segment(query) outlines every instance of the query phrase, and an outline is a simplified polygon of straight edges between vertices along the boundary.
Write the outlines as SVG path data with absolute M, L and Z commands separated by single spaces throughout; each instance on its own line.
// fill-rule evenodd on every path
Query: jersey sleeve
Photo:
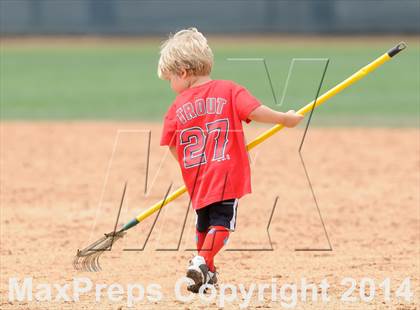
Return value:
M 248 117 L 251 112 L 261 105 L 260 101 L 253 96 L 247 89 L 239 85 L 235 85 L 233 92 L 233 102 L 236 108 L 236 110 L 239 116 L 240 120 L 244 121 L 248 123 L 251 121 Z
M 164 122 L 163 127 L 160 143 L 161 146 L 175 146 L 176 144 L 176 134 L 177 128 L 175 111 L 174 110 L 174 106 L 171 106 L 164 118 Z

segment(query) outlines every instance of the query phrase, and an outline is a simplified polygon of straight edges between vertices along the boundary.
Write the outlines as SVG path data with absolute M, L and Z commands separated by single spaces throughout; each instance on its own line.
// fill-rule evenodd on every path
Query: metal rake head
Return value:
M 85 271 L 96 272 L 101 270 L 101 267 L 99 263 L 99 259 L 102 254 L 106 251 L 110 251 L 114 243 L 125 235 L 125 231 L 121 231 L 108 233 L 98 240 L 85 248 L 81 250 L 78 250 L 76 255 L 73 261 L 73 265 L 75 269 L 81 271 Z

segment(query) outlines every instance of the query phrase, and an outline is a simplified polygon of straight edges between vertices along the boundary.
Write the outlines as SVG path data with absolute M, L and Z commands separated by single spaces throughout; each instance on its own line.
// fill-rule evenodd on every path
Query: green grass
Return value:
M 109 46 L 59 46 L 51 47 L 9 46 L 5 43 L 0 52 L 0 99 L 2 120 L 59 120 L 63 119 L 126 120 L 160 120 L 175 96 L 170 89 L 168 82 L 159 80 L 156 75 L 156 65 L 158 58 L 158 43 L 122 44 Z M 331 43 L 327 45 L 311 43 L 307 48 L 302 45 L 279 43 L 266 44 L 243 40 L 239 43 L 214 44 L 215 64 L 212 76 L 217 79 L 231 79 L 246 86 L 264 103 L 281 110 L 297 109 L 314 98 L 325 63 L 321 61 L 297 61 L 281 106 L 275 106 L 262 61 L 227 61 L 228 57 L 261 57 L 266 59 L 279 101 L 282 96 L 291 60 L 295 58 L 329 58 L 330 62 L 321 93 L 325 91 L 380 55 L 397 42 L 392 41 L 370 44 L 366 41 L 353 44 Z M 408 49 L 367 77 L 335 97 L 315 112 L 314 125 L 419 126 L 419 56 L 420 50 L 418 42 L 413 39 Z

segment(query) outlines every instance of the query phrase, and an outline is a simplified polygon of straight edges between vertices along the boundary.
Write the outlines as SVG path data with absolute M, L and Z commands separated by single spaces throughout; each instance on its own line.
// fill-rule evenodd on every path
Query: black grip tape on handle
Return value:
M 404 50 L 407 46 L 405 42 L 401 42 L 394 47 L 390 49 L 387 53 L 390 57 L 392 57 L 399 53 L 400 51 Z

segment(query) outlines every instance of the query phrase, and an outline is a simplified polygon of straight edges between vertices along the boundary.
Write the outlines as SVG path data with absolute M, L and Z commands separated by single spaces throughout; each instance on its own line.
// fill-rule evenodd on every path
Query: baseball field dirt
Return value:
M 133 303 L 137 309 L 203 309 L 220 307 L 220 291 L 208 305 L 197 296 L 190 302 L 181 302 L 174 291 L 175 284 L 184 274 L 194 247 L 194 216 L 190 211 L 183 232 L 183 223 L 189 199 L 184 196 L 163 209 L 149 238 L 154 216 L 129 231 L 126 236 L 101 258 L 102 271 L 95 273 L 74 271 L 72 261 L 77 249 L 86 246 L 105 233 L 113 230 L 124 183 L 129 184 L 119 220 L 121 224 L 163 197 L 171 184 L 173 189 L 183 184 L 177 164 L 159 144 L 161 125 L 157 123 L 79 122 L 28 122 L 6 121 L 1 123 L 1 309 L 124 309 L 128 308 L 127 285 L 137 283 L 136 294 L 153 283 L 159 286 L 160 300 L 153 299 L 147 290 L 144 298 Z M 253 194 L 243 197 L 238 208 L 237 231 L 231 235 L 228 246 L 216 259 L 220 285 L 229 284 L 238 288 L 241 283 L 247 290 L 253 283 L 257 285 L 276 283 L 278 290 L 285 284 L 296 284 L 298 299 L 293 309 L 417 309 L 420 293 L 419 286 L 419 184 L 419 129 L 341 128 L 314 128 L 309 130 L 302 152 L 333 251 L 295 251 L 295 249 L 329 249 L 329 245 L 298 155 L 298 148 L 303 132 L 302 128 L 282 131 L 251 152 Z M 248 308 L 278 308 L 294 302 L 277 295 L 277 300 L 273 300 L 270 287 L 262 293 L 262 299 L 255 290 L 249 302 Z M 25 278 L 32 278 L 33 301 L 10 301 L 10 279 L 16 278 L 20 288 Z M 318 300 L 301 301 L 301 278 L 318 285 Z M 81 295 L 79 302 L 73 298 L 73 280 L 83 278 L 94 286 L 90 292 Z M 107 287 L 95 294 L 95 286 L 102 283 L 108 286 L 119 283 L 123 289 L 119 302 L 107 298 Z M 405 301 L 398 289 L 408 276 L 412 294 L 410 302 Z M 251 124 L 245 129 L 248 142 L 267 127 Z M 346 277 L 356 280 L 355 290 L 349 295 L 356 300 L 346 302 L 339 300 L 351 286 Z M 367 297 L 373 281 L 375 296 L 370 301 L 360 300 L 360 287 L 363 282 Z M 325 279 L 329 285 L 327 303 L 321 300 L 320 282 Z M 233 301 L 225 301 L 225 309 L 237 309 L 240 304 L 245 305 L 242 296 Z M 70 301 L 56 300 L 57 288 L 65 286 Z M 147 189 L 145 188 L 149 131 L 151 136 Z M 277 203 L 268 229 L 273 247 L 271 252 L 267 228 L 276 198 Z M 389 295 L 381 285 L 389 277 Z M 51 284 L 52 301 L 48 301 L 47 284 Z M 184 285 L 180 290 L 184 297 L 188 295 Z M 45 299 L 37 302 L 35 296 Z

